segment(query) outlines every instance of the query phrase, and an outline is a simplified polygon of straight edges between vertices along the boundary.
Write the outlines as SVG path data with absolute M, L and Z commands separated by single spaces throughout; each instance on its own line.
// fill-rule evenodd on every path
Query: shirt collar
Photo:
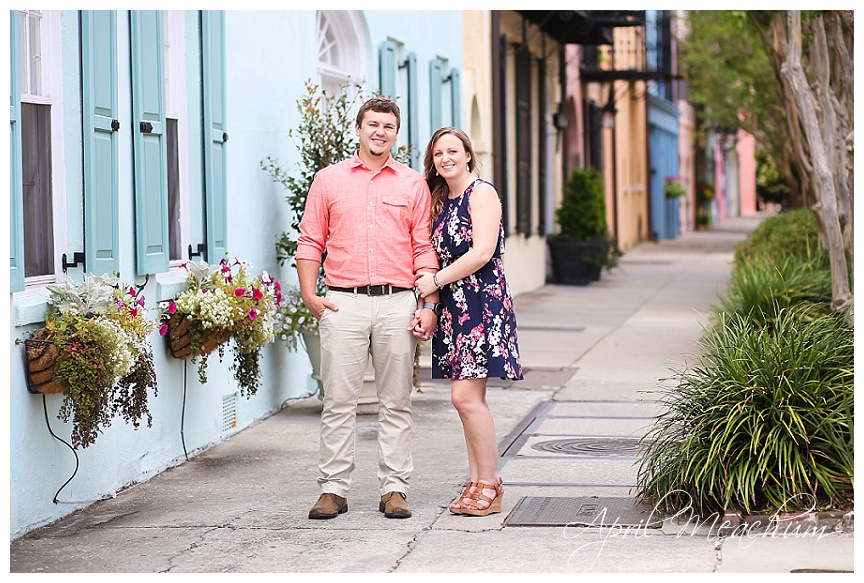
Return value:
M 352 167 L 359 167 L 368 168 L 362 160 L 359 155 L 359 149 L 354 152 L 351 161 Z M 396 161 L 392 156 L 392 154 L 388 154 L 388 158 L 382 167 L 382 171 L 385 168 L 390 168 L 393 172 L 397 171 Z

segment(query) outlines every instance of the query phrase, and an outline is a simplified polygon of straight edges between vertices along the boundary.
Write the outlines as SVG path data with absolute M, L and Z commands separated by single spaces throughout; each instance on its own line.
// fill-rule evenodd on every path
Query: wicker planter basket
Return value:
M 56 394 L 63 393 L 69 387 L 65 381 L 55 382 L 54 377 L 57 366 L 68 357 L 59 347 L 46 337 L 47 333 L 43 329 L 36 332 L 32 338 L 24 340 L 27 363 L 27 387 L 29 392 L 36 394 Z
M 169 352 L 174 358 L 181 359 L 187 359 L 193 356 L 189 326 L 190 326 L 187 315 L 173 314 L 168 323 L 168 330 Z M 221 330 L 213 333 L 203 344 L 199 355 L 204 355 L 213 352 L 218 346 L 231 338 L 231 330 Z

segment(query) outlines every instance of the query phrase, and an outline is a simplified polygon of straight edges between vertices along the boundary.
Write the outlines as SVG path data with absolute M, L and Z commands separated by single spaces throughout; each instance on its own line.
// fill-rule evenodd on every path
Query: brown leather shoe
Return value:
M 407 501 L 405 493 L 393 491 L 383 495 L 379 504 L 379 511 L 384 513 L 385 517 L 390 518 L 408 518 L 412 516 L 411 508 Z
M 347 512 L 348 507 L 346 498 L 330 493 L 322 493 L 315 504 L 310 510 L 308 516 L 309 519 L 328 519 L 337 517 L 339 514 Z

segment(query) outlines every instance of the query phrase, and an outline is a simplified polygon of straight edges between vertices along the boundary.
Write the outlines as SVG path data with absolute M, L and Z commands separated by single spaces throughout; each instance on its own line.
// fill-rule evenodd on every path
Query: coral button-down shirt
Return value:
M 439 261 L 430 241 L 430 220 L 431 196 L 425 180 L 418 172 L 390 157 L 379 172 L 368 169 L 356 152 L 352 158 L 318 171 L 309 192 L 300 229 L 296 258 L 320 261 L 325 248 L 327 253 L 324 265 L 325 282 L 328 286 L 347 287 L 386 284 L 413 289 L 416 273 L 423 268 L 438 269 Z

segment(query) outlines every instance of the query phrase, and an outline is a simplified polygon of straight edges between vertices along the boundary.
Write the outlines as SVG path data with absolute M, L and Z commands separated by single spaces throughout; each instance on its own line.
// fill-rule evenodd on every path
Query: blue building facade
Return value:
M 461 123 L 462 17 L 459 11 L 10 11 L 10 307 L 9 311 L 10 533 L 13 539 L 178 463 L 312 390 L 308 358 L 276 344 L 264 348 L 261 387 L 253 398 L 241 398 L 226 362 L 211 357 L 207 384 L 199 383 L 194 367 L 170 357 L 158 332 L 151 337 L 159 391 L 149 404 L 154 425 L 136 430 L 117 419 L 93 445 L 75 454 L 50 434 L 69 435 L 69 427 L 56 418 L 63 395 L 36 396 L 27 392 L 23 349 L 13 343 L 43 325 L 49 285 L 69 279 L 80 282 L 84 273 L 113 274 L 141 288 L 150 309 L 185 287 L 183 263 L 191 257 L 217 263 L 225 254 L 245 260 L 289 284 L 297 280 L 292 268 L 278 266 L 274 242 L 290 223 L 283 189 L 259 168 L 263 159 L 273 156 L 289 171 L 299 158 L 288 132 L 300 122 L 296 105 L 308 80 L 330 91 L 358 83 L 366 96 L 378 91 L 395 97 L 404 114 L 399 144 L 414 146 L 416 169 L 429 136 L 438 126 Z M 74 472 L 56 505 L 51 498 Z

